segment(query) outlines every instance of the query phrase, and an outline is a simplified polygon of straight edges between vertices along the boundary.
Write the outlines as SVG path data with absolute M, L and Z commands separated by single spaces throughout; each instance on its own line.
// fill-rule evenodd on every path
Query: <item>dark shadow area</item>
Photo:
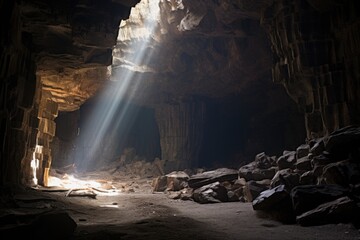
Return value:
M 283 150 L 294 150 L 306 139 L 303 114 L 299 110 L 296 105 L 288 96 L 282 86 L 274 84 L 265 80 L 265 83 L 253 83 L 251 87 L 245 92 L 222 99 L 210 100 L 207 103 L 207 114 L 203 144 L 200 155 L 200 165 L 207 167 L 222 167 L 224 166 L 238 168 L 241 164 L 253 161 L 256 154 L 263 152 L 270 156 L 274 155 L 278 156 L 282 155 Z
M 211 229 L 205 224 L 187 217 L 173 216 L 167 216 L 163 217 L 158 217 L 146 219 L 132 223 L 116 225 L 101 225 L 81 226 L 77 228 L 74 239 L 87 240 L 106 240 L 119 239 L 128 240 L 132 239 L 141 240 L 187 240 L 191 239 L 202 240 L 217 240 L 224 239 L 224 233 L 218 233 Z

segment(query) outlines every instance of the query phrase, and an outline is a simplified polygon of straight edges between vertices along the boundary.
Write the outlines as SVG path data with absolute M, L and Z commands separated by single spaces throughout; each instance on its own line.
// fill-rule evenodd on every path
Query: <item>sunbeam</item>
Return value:
M 123 45 L 127 47 L 129 39 L 135 40 L 135 44 L 131 42 L 132 53 L 130 57 L 126 56 L 127 52 L 121 52 L 121 59 L 130 59 L 127 61 L 123 61 L 118 65 L 112 67 L 117 71 L 112 71 L 111 75 L 111 79 L 98 96 L 94 107 L 81 128 L 77 145 L 83 149 L 83 154 L 77 154 L 75 164 L 78 171 L 87 171 L 97 167 L 95 163 L 99 161 L 100 155 L 106 143 L 111 142 L 111 139 L 123 135 L 129 128 L 136 114 L 135 110 L 131 109 L 130 104 L 132 98 L 137 94 L 142 94 L 138 91 L 139 85 L 145 79 L 140 79 L 138 72 L 151 71 L 151 69 L 144 67 L 139 68 L 134 66 L 146 66 L 152 57 L 150 52 L 148 52 L 150 42 L 153 40 L 155 31 L 157 31 L 159 20 L 159 1 L 155 0 L 143 0 L 132 9 L 129 19 L 121 22 L 119 30 L 118 41 L 118 45 Z M 143 26 L 134 31 L 131 30 L 130 25 L 140 21 Z M 133 52 L 136 52 L 135 56 Z

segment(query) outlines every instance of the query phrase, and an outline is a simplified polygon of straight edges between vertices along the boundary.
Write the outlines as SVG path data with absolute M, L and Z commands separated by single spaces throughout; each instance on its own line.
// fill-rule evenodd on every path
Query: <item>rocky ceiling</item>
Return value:
M 260 27 L 260 11 L 266 6 L 265 1 L 218 1 L 205 0 L 201 1 L 161 1 L 159 20 L 146 23 L 147 8 L 145 3 L 139 4 L 138 9 L 120 28 L 120 35 L 114 51 L 113 74 L 114 79 L 121 81 L 121 77 L 130 73 L 134 76 L 135 100 L 139 100 L 143 103 L 160 103 L 168 101 L 175 101 L 193 96 L 201 96 L 215 98 L 223 97 L 239 93 L 247 88 L 249 84 L 266 79 L 270 81 L 271 55 L 264 30 Z M 151 38 L 144 36 L 140 32 L 152 32 Z M 145 52 L 145 57 L 139 58 L 139 51 Z
M 110 80 L 123 81 L 125 75 L 132 74 L 129 92 L 135 91 L 134 102 L 155 106 L 155 110 L 164 124 L 171 120 L 168 113 L 176 109 L 175 104 L 160 105 L 171 102 L 180 103 L 190 111 L 193 105 L 201 110 L 204 103 L 182 101 L 191 97 L 222 98 L 242 93 L 254 100 L 246 105 L 251 106 L 258 99 L 272 106 L 267 100 L 278 94 L 269 94 L 272 84 L 271 80 L 284 85 L 288 93 L 304 112 L 307 137 L 312 138 L 325 135 L 341 127 L 360 123 L 359 62 L 359 1 L 353 0 L 336 1 L 332 0 L 275 0 L 271 1 L 259 0 L 201 0 L 197 1 L 183 0 L 160 0 L 160 19 L 152 21 L 156 31 L 146 40 L 138 34 L 148 27 L 149 18 L 142 9 L 135 10 L 136 14 L 129 17 L 131 8 L 141 1 L 123 0 L 68 0 L 60 1 L 30 0 L 0 1 L 1 64 L 0 75 L 3 82 L 0 101 L 3 116 L 0 122 L 3 137 L 0 143 L 3 147 L 1 157 L 12 161 L 3 165 L 4 179 L 11 181 L 21 179 L 18 168 L 27 173 L 36 144 L 44 145 L 43 155 L 51 162 L 50 143 L 55 134 L 56 125 L 54 121 L 59 111 L 75 111 L 107 83 L 112 84 Z M 176 112 L 177 121 L 182 124 L 181 117 L 182 112 Z M 200 111 L 194 111 L 195 115 L 190 117 L 194 120 Z M 139 53 L 144 54 L 145 58 L 136 58 Z M 174 136 L 170 128 L 168 138 Z M 121 20 L 130 19 L 120 25 Z M 233 106 L 230 100 L 226 106 Z M 175 141 L 174 146 L 182 145 Z M 150 2 L 143 0 L 142 5 Z
M 128 17 L 130 10 L 138 1 L 74 1 L 70 0 L 64 1 L 26 1 L 21 1 L 21 10 L 24 26 L 24 31 L 31 34 L 33 42 L 32 48 L 36 54 L 37 74 L 42 85 L 43 93 L 46 97 L 59 104 L 59 111 L 74 111 L 89 98 L 94 95 L 109 77 L 108 68 L 112 60 L 112 49 L 117 37 L 120 20 Z
M 139 4 L 125 26 L 121 27 L 117 45 L 116 43 L 121 19 L 127 19 L 130 9 L 139 1 L 57 1 L 53 2 L 25 0 L 21 2 L 21 7 L 25 31 L 31 33 L 36 54 L 37 75 L 42 85 L 42 95 L 59 104 L 59 111 L 72 111 L 77 109 L 88 99 L 95 95 L 109 81 L 111 74 L 110 65 L 114 63 L 112 74 L 118 80 L 130 70 L 134 79 L 133 83 L 140 81 L 136 86 L 135 100 L 148 104 L 180 99 L 195 95 L 210 97 L 221 97 L 241 92 L 249 83 L 270 77 L 271 55 L 265 34 L 259 23 L 261 10 L 268 5 L 269 1 L 214 1 L 210 0 L 194 1 L 164 0 L 160 2 L 160 17 L 156 24 L 153 37 L 149 39 L 140 38 L 133 34 L 142 29 L 147 18 L 145 9 L 138 9 L 146 6 L 147 0 Z M 147 57 L 135 60 L 140 48 Z

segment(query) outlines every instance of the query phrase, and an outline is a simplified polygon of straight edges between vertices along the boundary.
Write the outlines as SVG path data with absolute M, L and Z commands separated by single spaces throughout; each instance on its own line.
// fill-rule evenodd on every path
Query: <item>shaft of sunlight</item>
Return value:
M 82 149 L 82 154 L 76 154 L 75 160 L 75 164 L 78 170 L 85 171 L 95 167 L 95 163 L 100 160 L 99 155 L 107 141 L 111 141 L 110 137 L 121 134 L 129 128 L 127 124 L 131 124 L 132 115 L 136 114 L 130 108 L 130 103 L 135 94 L 139 94 L 137 90 L 144 79 L 140 79 L 139 74 L 133 66 L 146 66 L 152 57 L 150 52 L 148 52 L 150 41 L 152 40 L 154 33 L 158 27 L 159 19 L 159 0 L 142 0 L 139 4 L 132 8 L 129 19 L 121 22 L 119 30 L 118 40 L 118 44 L 129 45 L 131 40 L 131 46 L 135 48 L 130 51 L 133 54 L 127 58 L 126 51 L 122 51 L 121 59 L 131 59 L 128 61 L 122 61 L 122 63 L 114 67 L 117 71 L 112 73 L 111 80 L 98 97 L 94 107 L 82 127 L 77 145 Z M 133 29 L 134 22 L 138 27 Z

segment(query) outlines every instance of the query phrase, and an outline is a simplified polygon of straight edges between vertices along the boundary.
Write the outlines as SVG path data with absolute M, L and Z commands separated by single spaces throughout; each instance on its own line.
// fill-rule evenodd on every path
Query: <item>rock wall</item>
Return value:
M 206 107 L 204 103 L 200 101 L 192 101 L 188 102 L 185 101 L 164 105 L 156 109 L 156 119 L 159 127 L 161 151 L 163 160 L 167 161 L 165 169 L 166 171 L 179 170 L 198 166 L 199 154 L 203 139 L 203 135 Z
M 20 1 L 0 1 L 1 30 L 0 49 L 1 53 L 0 64 L 1 93 L 0 108 L 1 115 L 0 124 L 1 133 L 0 172 L 0 185 L 11 183 L 31 185 L 33 175 L 30 165 L 34 155 L 40 161 L 37 175 L 40 184 L 46 184 L 47 170 L 51 163 L 51 153 L 50 144 L 55 134 L 56 125 L 54 121 L 59 111 L 74 111 L 89 98 L 95 94 L 109 77 L 108 67 L 111 63 L 112 53 L 112 48 L 116 41 L 120 20 L 128 17 L 130 9 L 139 1 L 104 1 L 100 2 L 88 1 L 41 1 L 22 0 Z
M 36 96 L 35 107 L 38 112 L 39 125 L 38 126 L 38 131 L 36 139 L 35 156 L 39 161 L 39 166 L 37 172 L 38 184 L 47 185 L 50 168 L 51 167 L 52 157 L 51 143 L 55 135 L 56 130 L 56 126 L 55 119 L 58 115 L 58 103 L 55 102 L 48 98 L 48 92 L 44 90 L 39 86 L 36 90 Z
M 262 16 L 262 24 L 265 28 L 271 42 L 274 55 L 273 80 L 284 85 L 288 93 L 298 104 L 305 114 L 305 119 L 308 139 L 325 135 L 341 127 L 351 124 L 359 124 L 359 99 L 359 75 L 360 71 L 359 58 L 360 47 L 359 42 L 359 15 L 360 5 L 358 1 L 351 0 L 341 1 L 327 1 L 301 0 L 291 1 L 275 0 L 264 12 Z
M 267 40 L 269 40 L 274 54 L 272 73 L 274 82 L 283 84 L 288 93 L 304 112 L 308 139 L 325 135 L 343 126 L 359 123 L 360 100 L 359 79 L 360 74 L 359 59 L 359 4 L 357 0 L 331 1 L 312 0 L 236 1 L 213 1 L 209 0 L 189 1 L 161 1 L 159 11 L 162 15 L 148 22 L 144 17 L 135 17 L 120 27 L 124 34 L 118 38 L 120 20 L 128 18 L 131 9 L 138 1 L 113 0 L 101 1 L 70 1 L 22 0 L 10 3 L 0 2 L 1 28 L 0 50 L 1 106 L 1 184 L 8 183 L 31 182 L 30 163 L 37 144 L 43 149 L 35 154 L 41 161 L 38 174 L 41 184 L 46 180 L 46 170 L 51 164 L 51 145 L 56 129 L 55 119 L 60 111 L 75 111 L 98 92 L 110 77 L 109 65 L 114 61 L 113 72 L 120 81 L 130 73 L 134 78 L 129 93 L 133 93 L 133 103 L 155 109 L 160 135 L 163 158 L 176 163 L 177 167 L 188 167 L 196 163 L 199 154 L 206 108 L 204 104 L 192 99 L 210 99 L 216 101 L 235 95 L 247 95 L 251 104 L 262 104 L 262 99 L 253 90 L 263 86 L 262 92 L 271 91 L 271 87 L 263 82 L 270 80 L 271 64 L 271 53 Z M 288 117 L 284 106 L 276 121 L 285 122 Z M 148 31 L 150 26 L 155 27 L 148 40 L 140 34 Z M 262 112 L 262 120 L 275 115 Z M 111 54 L 117 39 L 118 43 L 114 51 L 114 60 Z M 250 126 L 256 129 L 259 125 L 253 122 Z M 280 103 L 278 98 L 273 105 Z
M 1 83 L 0 90 L 0 130 L 1 134 L 0 141 L 0 185 L 11 183 L 19 184 L 23 181 L 27 181 L 30 176 L 29 172 L 30 164 L 29 159 L 30 159 L 36 143 L 37 128 L 39 123 L 37 110 L 34 106 L 33 102 L 36 88 L 39 83 L 35 75 L 35 65 L 34 56 L 31 51 L 32 45 L 31 35 L 22 32 L 21 29 L 23 23 L 20 16 L 20 9 L 17 1 L 0 1 L 0 8 L 1 24 L 0 31 L 0 50 L 1 54 L 0 61 L 0 79 Z
M 100 2 L 87 0 L 83 1 L 42 1 L 22 0 L 21 5 L 21 10 L 23 21 L 23 31 L 30 33 L 34 43 L 32 49 L 36 54 L 37 73 L 42 84 L 42 89 L 48 91 L 50 99 L 59 104 L 59 111 L 73 111 L 79 108 L 86 100 L 95 95 L 109 78 L 108 66 L 112 63 L 112 49 L 116 42 L 120 20 L 128 17 L 131 7 L 137 1 L 112 1 L 108 0 Z
M 274 125 L 282 124 L 286 132 L 278 140 L 283 141 L 290 147 L 290 141 L 285 141 L 291 136 L 296 135 L 297 144 L 304 140 L 303 127 L 295 127 L 303 124 L 303 117 L 295 113 L 291 100 L 285 99 L 287 104 L 283 104 L 282 93 L 271 81 L 271 51 L 264 31 L 260 24 L 260 10 L 268 5 L 267 1 L 219 1 L 201 0 L 199 1 L 159 1 L 159 17 L 143 17 L 152 14 L 149 7 L 150 1 L 142 1 L 131 14 L 130 18 L 120 25 L 118 42 L 114 50 L 112 71 L 115 81 L 124 81 L 124 77 L 131 76 L 128 93 L 125 97 L 138 104 L 148 106 L 155 109 L 161 138 L 162 156 L 164 160 L 184 161 L 184 167 L 195 166 L 199 163 L 207 165 L 212 161 L 222 164 L 228 163 L 237 164 L 241 161 L 251 161 L 253 155 L 274 141 L 263 141 L 261 135 L 271 132 L 264 122 Z M 245 124 L 232 124 L 233 129 L 217 125 L 226 123 L 221 117 L 212 114 L 224 114 L 225 111 L 213 111 L 203 115 L 188 115 L 188 123 L 181 123 L 182 112 L 176 108 L 186 108 L 181 99 L 186 99 L 186 105 L 197 104 L 193 99 L 203 99 L 206 106 L 208 102 L 224 102 L 230 99 L 237 101 L 241 99 L 242 103 L 227 101 L 227 115 L 240 116 Z M 192 133 L 203 134 L 214 139 L 208 140 L 206 145 L 197 144 L 191 148 L 182 147 L 185 143 L 196 142 L 205 135 L 182 134 L 190 125 L 198 126 L 202 120 L 204 126 Z M 214 149 L 218 149 L 216 154 L 223 153 L 215 160 L 215 153 L 209 158 Z M 220 141 L 233 146 L 231 150 L 225 146 Z M 228 133 L 233 137 L 233 142 L 226 137 Z M 223 136 L 225 140 L 216 139 L 216 136 Z M 251 153 L 251 158 L 243 159 Z M 236 137 L 234 131 L 241 135 Z M 260 136 L 261 140 L 255 140 Z M 280 130 L 275 131 L 278 135 Z
M 290 100 L 283 86 L 274 84 L 268 79 L 263 81 L 259 81 L 252 86 L 247 88 L 247 91 L 241 94 L 227 97 L 227 99 L 207 101 L 204 140 L 200 156 L 201 166 L 210 168 L 225 167 L 232 167 L 237 168 L 240 165 L 251 161 L 261 148 L 270 155 L 278 155 L 282 153 L 284 146 L 289 149 L 295 148 L 300 143 L 306 139 L 305 128 L 303 120 L 303 115 L 299 110 L 294 101 Z
M 55 136 L 51 144 L 53 162 L 52 166 L 56 168 L 67 166 L 75 162 L 75 151 L 77 151 L 77 144 L 76 140 L 80 130 L 79 119 L 80 121 L 80 110 L 69 112 L 61 112 L 55 120 L 56 124 L 56 131 Z

